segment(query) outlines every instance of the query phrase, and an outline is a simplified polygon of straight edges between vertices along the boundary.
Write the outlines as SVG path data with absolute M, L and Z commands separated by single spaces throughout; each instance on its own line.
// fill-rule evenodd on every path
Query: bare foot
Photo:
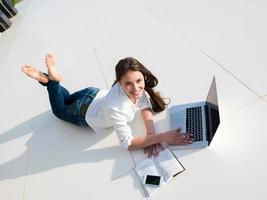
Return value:
M 48 76 L 50 80 L 52 80 L 60 82 L 62 78 L 61 77 L 58 73 L 55 66 L 55 59 L 53 55 L 51 54 L 47 54 L 45 58 L 45 62 L 48 69 Z
M 22 72 L 23 72 L 28 76 L 42 83 L 46 83 L 50 80 L 49 79 L 46 75 L 39 71 L 39 69 L 37 69 L 37 68 L 30 65 L 22 65 Z

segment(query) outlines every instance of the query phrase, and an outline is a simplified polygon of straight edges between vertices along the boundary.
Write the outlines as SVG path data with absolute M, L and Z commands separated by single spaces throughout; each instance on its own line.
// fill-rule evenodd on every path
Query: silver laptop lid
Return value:
M 207 132 L 206 136 L 209 143 L 209 145 L 213 138 L 220 123 L 219 108 L 217 94 L 216 81 L 214 76 L 207 96 L 206 101 L 205 109 L 206 117 L 206 126 Z
M 218 100 L 217 95 L 216 80 L 214 75 L 212 82 L 207 96 L 206 101 L 218 107 Z

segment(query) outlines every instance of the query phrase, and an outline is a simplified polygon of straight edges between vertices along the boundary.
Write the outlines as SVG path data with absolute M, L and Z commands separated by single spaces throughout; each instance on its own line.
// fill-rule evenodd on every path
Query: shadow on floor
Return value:
M 130 154 L 115 144 L 108 147 L 98 148 L 93 145 L 98 143 L 113 132 L 113 129 L 107 129 L 104 133 L 94 134 L 90 128 L 85 128 L 76 126 L 62 121 L 54 117 L 51 111 L 49 110 L 5 132 L 0 135 L 0 144 L 3 144 L 30 134 L 32 134 L 26 144 L 27 150 L 14 159 L 0 165 L 0 180 L 11 179 L 27 175 L 36 174 L 60 167 L 81 163 L 94 163 L 106 160 L 115 160 L 115 164 L 113 163 L 111 167 L 107 163 L 107 168 L 112 168 L 111 180 L 116 177 L 125 172 L 122 166 L 125 166 L 125 162 L 131 161 Z

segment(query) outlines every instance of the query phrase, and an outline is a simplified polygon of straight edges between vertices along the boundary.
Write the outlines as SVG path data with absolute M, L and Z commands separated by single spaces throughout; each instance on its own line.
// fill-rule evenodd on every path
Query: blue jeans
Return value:
M 50 81 L 46 84 L 41 84 L 47 86 L 51 108 L 53 112 L 58 118 L 63 120 L 74 124 L 80 126 L 88 126 L 87 122 L 85 120 L 85 114 L 87 110 L 88 107 L 95 97 L 99 90 L 98 88 L 90 87 L 83 89 L 72 94 L 70 94 L 68 90 L 59 84 L 59 82 L 48 80 Z

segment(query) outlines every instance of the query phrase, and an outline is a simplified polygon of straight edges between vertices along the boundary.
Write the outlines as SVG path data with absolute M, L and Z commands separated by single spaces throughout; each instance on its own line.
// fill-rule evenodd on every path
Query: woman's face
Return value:
M 124 91 L 133 103 L 136 103 L 136 100 L 141 97 L 142 94 L 145 86 L 144 79 L 144 77 L 142 73 L 138 71 L 129 71 L 121 78 L 120 83 Z

